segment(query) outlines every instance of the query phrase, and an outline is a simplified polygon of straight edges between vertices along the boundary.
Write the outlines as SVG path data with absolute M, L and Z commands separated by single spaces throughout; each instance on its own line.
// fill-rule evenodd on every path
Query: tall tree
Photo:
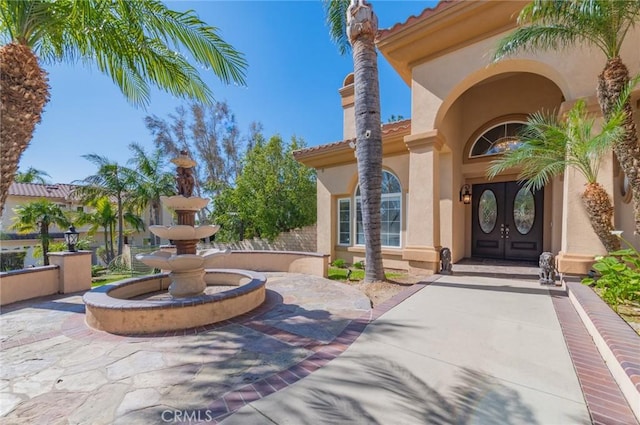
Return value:
M 168 155 L 177 156 L 183 149 L 198 163 L 194 169 L 195 185 L 194 189 L 195 195 L 200 197 L 209 196 L 215 197 L 224 188 L 232 185 L 239 172 L 242 154 L 242 147 L 243 143 L 233 114 L 225 102 L 216 102 L 212 105 L 192 104 L 187 108 L 182 106 L 177 108 L 175 114 L 170 114 L 167 120 L 152 115 L 145 118 L 145 124 L 153 136 L 155 146 L 160 149 Z M 205 220 L 206 211 L 202 210 L 199 216 L 200 222 Z
M 151 85 L 177 96 L 210 103 L 212 94 L 197 70 L 187 59 L 181 50 L 194 61 L 212 72 L 225 83 L 233 82 L 244 85 L 245 58 L 220 37 L 217 29 L 200 20 L 194 11 L 179 12 L 171 10 L 160 0 L 115 0 L 111 1 L 95 0 L 0 0 L 0 34 L 6 44 L 0 48 L 0 158 L 0 214 L 3 209 L 9 187 L 14 177 L 21 156 L 31 140 L 35 126 L 40 122 L 42 111 L 49 98 L 49 87 L 46 73 L 39 63 L 75 62 L 92 63 L 101 72 L 111 77 L 127 99 L 137 106 L 149 105 Z
M 567 168 L 571 168 L 583 175 L 587 182 L 582 197 L 592 228 L 608 252 L 620 249 L 620 240 L 611 233 L 614 229 L 612 222 L 614 209 L 609 196 L 604 188 L 597 180 L 599 168 L 603 154 L 610 149 L 612 144 L 624 135 L 623 124 L 625 117 L 622 107 L 604 123 L 599 134 L 594 134 L 594 119 L 588 117 L 588 112 L 584 101 L 580 100 L 568 113 L 565 121 L 560 121 L 556 115 L 548 115 L 537 113 L 531 116 L 519 137 L 522 144 L 517 148 L 506 152 L 498 159 L 492 162 L 488 174 L 491 178 L 512 167 L 522 167 L 519 177 L 527 182 L 524 186 L 536 190 L 540 189 L 554 177 L 564 173 Z
M 358 176 L 362 199 L 362 213 L 365 243 L 365 282 L 384 280 L 381 244 L 381 221 L 382 142 L 377 56 L 375 45 L 375 38 L 378 28 L 377 18 L 371 5 L 364 0 L 323 0 L 331 37 L 337 44 L 341 53 L 345 54 L 351 45 L 354 65 L 356 149 Z
M 42 248 L 43 260 L 44 265 L 49 265 L 49 260 L 48 256 L 50 239 L 49 227 L 53 224 L 62 229 L 67 228 L 71 223 L 59 205 L 45 199 L 34 201 L 19 206 L 14 209 L 14 222 L 11 227 L 21 233 L 38 232 Z
M 164 195 L 172 195 L 176 193 L 174 175 L 167 171 L 165 158 L 161 150 L 157 149 L 151 153 L 147 153 L 143 147 L 137 143 L 133 143 L 128 146 L 134 155 L 129 161 L 130 169 L 132 174 L 129 178 L 131 187 L 130 194 L 130 203 L 138 215 L 142 214 L 149 206 L 149 225 L 156 225 L 161 224 L 162 207 L 160 197 Z M 150 234 L 152 245 L 159 245 L 159 239 L 155 234 Z
M 593 45 L 605 54 L 606 64 L 598 79 L 597 90 L 599 103 L 605 117 L 609 118 L 613 115 L 617 100 L 629 82 L 630 75 L 620 56 L 620 50 L 629 31 L 640 22 L 640 0 L 534 0 L 525 7 L 518 16 L 519 28 L 500 41 L 493 60 L 499 60 L 518 51 L 566 48 L 581 43 Z M 624 173 L 629 181 L 632 192 L 636 233 L 640 234 L 640 146 L 637 129 L 634 122 L 630 100 L 624 105 L 625 119 L 624 124 L 625 134 L 613 145 L 613 149 Z
M 48 182 L 45 177 L 51 177 L 47 172 L 37 169 L 33 167 L 29 167 L 23 172 L 19 171 L 16 175 L 14 181 L 17 183 L 32 183 L 47 184 Z
M 133 171 L 105 157 L 94 154 L 87 154 L 82 157 L 95 164 L 98 168 L 96 174 L 89 176 L 78 182 L 73 182 L 79 185 L 73 192 L 86 202 L 92 202 L 100 198 L 106 197 L 115 200 L 118 220 L 117 256 L 122 256 L 124 235 L 124 225 L 125 203 L 129 200 L 130 194 L 130 184 Z
M 304 142 L 294 137 L 288 145 L 278 136 L 273 136 L 268 141 L 258 138 L 255 145 L 247 154 L 243 163 L 242 172 L 237 178 L 235 186 L 226 188 L 214 200 L 213 222 L 222 225 L 220 237 L 230 240 L 247 237 L 258 237 L 272 239 L 282 232 L 315 223 L 316 219 L 316 188 L 315 171 L 302 165 L 293 158 L 293 151 L 304 147 Z

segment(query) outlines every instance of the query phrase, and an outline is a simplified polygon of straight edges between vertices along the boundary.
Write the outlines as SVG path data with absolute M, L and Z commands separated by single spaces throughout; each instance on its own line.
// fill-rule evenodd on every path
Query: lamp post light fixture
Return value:
M 472 195 L 471 190 L 471 186 L 468 184 L 464 184 L 461 189 L 460 192 L 460 202 L 462 202 L 467 205 L 471 203 Z
M 78 233 L 73 225 L 71 225 L 67 231 L 64 234 L 65 241 L 67 245 L 67 251 L 70 252 L 76 252 L 76 245 L 78 241 L 79 235 L 79 233 Z

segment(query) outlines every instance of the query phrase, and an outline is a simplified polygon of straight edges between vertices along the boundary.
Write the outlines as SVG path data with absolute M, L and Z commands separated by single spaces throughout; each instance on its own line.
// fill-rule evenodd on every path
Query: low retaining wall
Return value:
M 629 404 L 635 416 L 640 420 L 640 336 L 621 318 L 589 287 L 577 282 L 566 282 L 569 297 L 607 366 Z
M 323 277 L 327 277 L 329 256 L 317 253 L 288 251 L 232 251 L 229 255 L 217 257 L 212 263 L 208 263 L 208 268 L 223 268 L 252 270 L 262 272 L 280 272 L 301 273 Z
M 77 252 L 54 252 L 49 254 L 51 265 L 4 272 L 0 273 L 0 306 L 24 300 L 61 293 L 63 294 L 91 290 L 91 251 L 79 251 Z
M 32 298 L 40 297 L 59 293 L 59 267 L 54 265 L 15 270 L 0 273 L 0 305 L 4 305 Z

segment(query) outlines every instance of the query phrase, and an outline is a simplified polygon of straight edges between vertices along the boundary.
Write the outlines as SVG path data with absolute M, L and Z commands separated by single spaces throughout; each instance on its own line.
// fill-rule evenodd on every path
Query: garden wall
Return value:
M 232 243 L 211 243 L 212 247 L 222 249 L 229 248 L 233 250 L 241 250 L 248 251 L 253 250 L 284 251 L 313 252 L 317 252 L 316 233 L 316 225 L 292 230 L 288 232 L 281 233 L 273 242 L 263 239 L 254 238 Z
M 91 289 L 91 251 L 79 251 L 77 252 L 54 252 L 49 254 L 51 265 L 38 267 L 34 267 L 0 273 L 0 305 L 5 305 L 19 301 L 60 293 L 70 293 L 84 291 Z
M 19 301 L 58 293 L 59 289 L 59 275 L 58 266 L 46 266 L 36 267 L 0 273 L 0 305 L 4 305 Z

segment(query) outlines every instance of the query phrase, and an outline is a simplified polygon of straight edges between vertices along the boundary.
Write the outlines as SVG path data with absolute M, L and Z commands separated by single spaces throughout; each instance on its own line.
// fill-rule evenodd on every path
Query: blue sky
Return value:
M 262 123 L 266 137 L 278 133 L 287 140 L 293 135 L 303 138 L 309 146 L 333 142 L 342 139 L 342 112 L 338 90 L 344 78 L 353 68 L 351 55 L 341 56 L 329 37 L 320 0 L 308 1 L 174 1 L 166 3 L 175 10 L 194 9 L 205 22 L 219 28 L 223 39 L 245 54 L 248 64 L 246 87 L 225 86 L 210 75 L 201 74 L 212 89 L 217 100 L 225 100 L 235 115 L 242 133 L 247 134 L 250 123 L 256 121 Z M 131 155 L 127 147 L 131 142 L 138 142 L 149 149 L 153 148 L 152 137 L 144 125 L 144 116 L 152 114 L 164 118 L 178 106 L 187 102 L 158 91 L 153 92 L 150 105 L 146 109 L 136 108 L 129 104 L 108 77 L 80 63 L 72 65 L 43 65 L 49 73 L 51 97 L 31 143 L 20 160 L 20 168 L 34 167 L 50 174 L 52 182 L 68 183 L 95 173 L 95 166 L 80 156 L 91 153 L 102 155 L 124 164 Z M 410 89 L 379 54 L 382 121 L 386 121 L 392 115 L 410 117 Z M 380 28 L 387 28 L 435 5 L 435 1 L 385 1 L 373 0 Z

